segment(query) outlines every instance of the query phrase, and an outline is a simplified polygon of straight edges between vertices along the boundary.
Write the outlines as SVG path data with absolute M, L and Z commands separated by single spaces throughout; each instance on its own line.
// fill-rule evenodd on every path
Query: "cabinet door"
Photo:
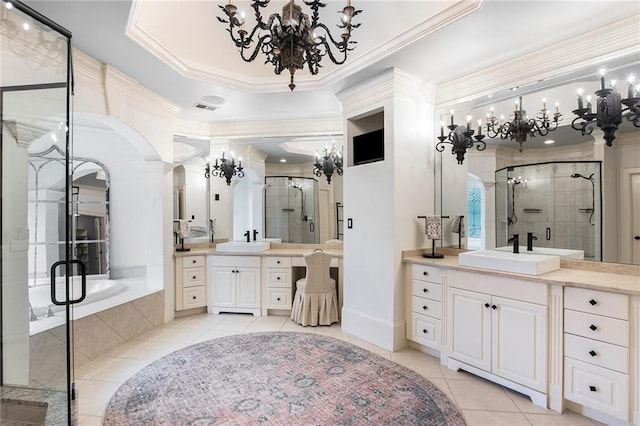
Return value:
M 237 270 L 230 267 L 217 267 L 212 269 L 212 275 L 211 279 L 213 283 L 212 288 L 213 288 L 212 301 L 212 306 L 225 307 L 235 307 L 236 301 L 235 279 L 237 274 L 233 271 Z
M 260 291 L 259 268 L 236 268 L 237 273 L 236 274 L 236 297 L 237 295 L 236 303 L 236 307 L 243 308 L 260 308 Z
M 487 371 L 491 371 L 491 297 L 485 294 L 450 288 L 449 293 L 448 325 L 450 334 L 450 357 Z
M 546 367 L 547 363 L 546 350 L 547 328 L 547 310 L 545 306 L 493 296 L 492 301 L 493 314 L 492 325 L 493 346 L 492 351 L 492 367 L 493 373 L 507 379 L 542 392 L 546 392 Z

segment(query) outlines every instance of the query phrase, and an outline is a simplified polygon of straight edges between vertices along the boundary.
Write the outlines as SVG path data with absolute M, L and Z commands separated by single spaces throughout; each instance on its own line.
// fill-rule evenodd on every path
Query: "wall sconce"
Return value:
M 634 127 L 640 127 L 640 83 L 634 87 L 634 75 L 630 76 L 628 82 L 628 99 L 622 99 L 621 94 L 615 88 L 615 80 L 611 80 L 611 88 L 605 88 L 605 69 L 600 69 L 600 75 L 601 89 L 595 92 L 597 98 L 596 111 L 592 112 L 591 95 L 586 96 L 587 104 L 585 108 L 582 93 L 582 89 L 578 89 L 578 108 L 572 112 L 577 116 L 572 122 L 571 125 L 573 129 L 581 131 L 581 135 L 590 135 L 594 128 L 594 124 L 604 132 L 604 136 L 607 146 L 612 146 L 612 143 L 615 138 L 615 132 L 622 121 L 623 115 L 628 111 L 626 115 L 627 120 L 633 122 Z
M 220 163 L 216 156 L 214 165 L 212 166 L 207 162 L 204 176 L 208 179 L 212 176 L 218 176 L 225 179 L 228 186 L 230 185 L 231 178 L 236 175 L 240 178 L 244 177 L 243 169 L 240 157 L 237 166 L 233 154 L 231 160 L 225 158 L 225 153 L 223 149 L 222 156 Z
M 486 148 L 486 144 L 482 139 L 486 136 L 482 134 L 482 125 L 481 120 L 478 120 L 478 134 L 474 136 L 474 131 L 471 127 L 471 116 L 467 116 L 467 127 L 454 124 L 454 111 L 451 109 L 451 124 L 447 126 L 449 132 L 447 136 L 444 135 L 444 123 L 440 122 L 441 133 L 438 137 L 439 141 L 436 145 L 436 151 L 443 152 L 445 148 L 445 142 L 452 145 L 451 153 L 455 155 L 459 165 L 463 164 L 466 152 L 475 145 L 478 151 L 482 151 Z
M 324 155 L 321 157 L 316 150 L 316 154 L 313 172 L 317 177 L 321 177 L 323 173 L 325 174 L 328 184 L 331 184 L 331 179 L 334 171 L 341 176 L 343 175 L 343 170 L 342 153 L 336 150 L 334 144 L 330 149 L 325 146 L 324 151 Z
M 549 111 L 546 107 L 546 99 L 543 99 L 543 107 L 536 118 L 530 118 L 526 116 L 526 112 L 522 107 L 522 97 L 515 101 L 515 108 L 512 121 L 506 122 L 501 124 L 493 114 L 493 110 L 487 114 L 487 135 L 491 138 L 499 136 L 504 140 L 508 138 L 516 141 L 519 145 L 519 151 L 522 152 L 523 148 L 523 143 L 526 142 L 528 136 L 534 137 L 538 135 L 545 136 L 551 131 L 556 130 L 561 116 L 558 103 L 555 106 L 555 111 L 551 119 Z

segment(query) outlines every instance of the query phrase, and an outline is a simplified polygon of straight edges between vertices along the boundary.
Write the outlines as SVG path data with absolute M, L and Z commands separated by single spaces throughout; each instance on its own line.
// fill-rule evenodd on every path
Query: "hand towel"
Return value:
M 427 215 L 425 223 L 425 231 L 427 238 L 434 240 L 440 240 L 442 234 L 441 221 L 441 217 L 438 215 Z
M 463 216 L 457 215 L 459 216 L 455 216 L 455 218 L 452 223 L 450 230 L 450 232 L 455 233 L 460 233 L 460 237 L 465 237 L 466 233 L 464 220 L 464 216 Z
M 178 224 L 177 227 L 176 232 L 178 236 L 179 237 L 183 239 L 190 238 L 191 236 L 191 231 L 189 222 L 187 220 L 181 219 L 182 220 L 178 220 Z

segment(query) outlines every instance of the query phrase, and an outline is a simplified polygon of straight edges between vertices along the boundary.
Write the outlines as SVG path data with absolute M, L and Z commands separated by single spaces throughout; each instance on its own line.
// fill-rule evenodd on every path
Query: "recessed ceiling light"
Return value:
M 545 141 L 544 140 L 544 144 L 548 144 L 548 145 L 556 143 L 555 142 L 555 141 L 550 139 Z
M 30 28 L 30 24 L 26 22 L 24 22 L 22 26 L 24 30 L 29 30 Z
M 288 161 L 284 158 L 283 158 L 281 159 L 280 160 L 281 163 L 285 163 Z
M 5 5 L 6 9 L 12 9 L 13 5 L 11 2 L 6 2 Z

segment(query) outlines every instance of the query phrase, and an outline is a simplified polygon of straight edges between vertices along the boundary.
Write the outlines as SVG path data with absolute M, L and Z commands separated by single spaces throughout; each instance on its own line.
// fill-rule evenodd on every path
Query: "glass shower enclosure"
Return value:
M 280 238 L 283 243 L 320 243 L 319 217 L 319 202 L 318 183 L 316 179 L 300 177 L 280 176 L 265 177 L 265 238 Z
M 527 233 L 533 232 L 536 238 L 533 246 L 580 250 L 584 250 L 584 259 L 602 261 L 602 226 L 601 161 L 583 161 L 581 162 L 551 162 L 507 167 L 496 171 L 496 247 L 507 246 L 509 238 L 515 234 L 519 234 L 521 246 L 526 244 Z
M 72 304 L 83 299 L 83 289 L 73 294 L 71 281 L 85 283 L 84 264 L 72 256 L 71 151 L 70 126 L 72 80 L 71 75 L 71 33 L 20 2 L 3 0 L 0 4 L 0 160 L 1 201 L 0 208 L 1 227 L 0 288 L 0 419 L 0 424 L 44 424 L 69 425 L 73 423 L 72 401 L 73 397 L 72 321 Z M 38 270 L 42 272 L 42 286 L 48 306 L 59 305 L 63 311 L 53 329 L 34 330 L 31 326 L 42 314 L 35 313 L 30 302 L 29 270 L 35 267 L 32 261 L 36 249 L 41 255 Z M 59 156 L 39 177 L 48 182 L 47 191 L 35 192 L 34 167 L 29 160 L 33 153 L 42 151 L 46 147 L 56 147 Z M 47 220 L 40 220 L 36 231 L 33 220 L 34 197 L 38 197 L 38 209 L 48 211 Z M 44 345 L 40 338 L 44 333 L 54 336 L 56 344 Z M 79 270 L 80 276 L 71 278 Z

